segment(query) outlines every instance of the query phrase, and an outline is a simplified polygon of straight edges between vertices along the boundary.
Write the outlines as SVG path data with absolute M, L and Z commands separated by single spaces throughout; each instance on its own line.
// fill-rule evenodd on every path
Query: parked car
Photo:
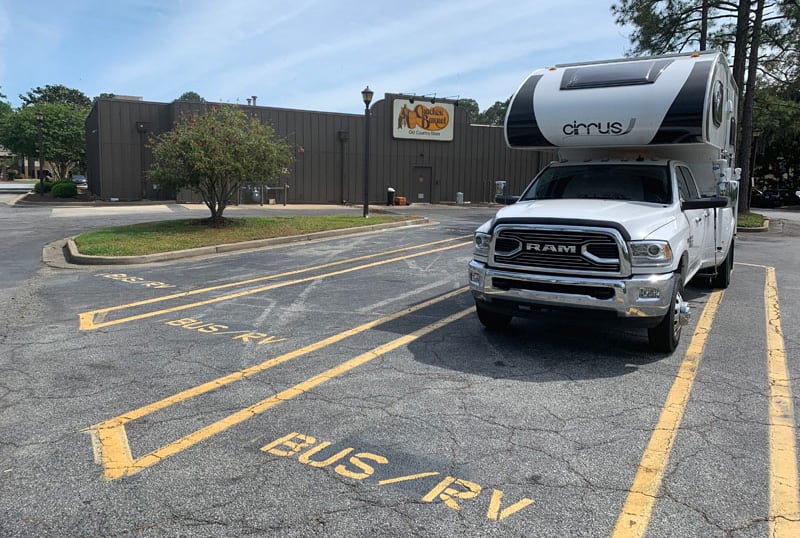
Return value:
M 796 193 L 788 189 L 769 189 L 764 191 L 764 195 L 776 201 L 777 205 L 773 207 L 787 206 L 800 205 L 800 197 L 798 197 Z
M 781 206 L 780 200 L 773 196 L 767 194 L 763 191 L 757 189 L 753 189 L 751 195 L 751 207 L 760 208 L 773 208 Z

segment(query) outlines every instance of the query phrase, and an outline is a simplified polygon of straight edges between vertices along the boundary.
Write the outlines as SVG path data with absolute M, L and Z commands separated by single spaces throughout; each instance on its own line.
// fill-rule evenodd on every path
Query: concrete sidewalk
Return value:
M 774 209 L 754 208 L 750 210 L 755 213 L 759 213 L 763 215 L 767 218 L 772 221 L 782 220 L 800 223 L 800 210 L 789 210 L 780 208 Z
M 30 180 L 16 180 L 14 181 L 0 181 L 0 194 L 24 194 L 33 191 L 36 181 Z

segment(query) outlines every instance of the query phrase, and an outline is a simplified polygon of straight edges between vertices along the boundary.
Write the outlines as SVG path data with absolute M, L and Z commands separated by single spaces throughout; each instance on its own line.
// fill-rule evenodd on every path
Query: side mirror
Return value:
M 730 198 L 723 196 L 712 196 L 709 197 L 686 200 L 681 203 L 681 209 L 685 210 L 719 208 L 727 207 Z
M 513 204 L 519 200 L 520 196 L 506 195 L 495 195 L 495 202 L 501 204 L 505 205 L 509 205 Z

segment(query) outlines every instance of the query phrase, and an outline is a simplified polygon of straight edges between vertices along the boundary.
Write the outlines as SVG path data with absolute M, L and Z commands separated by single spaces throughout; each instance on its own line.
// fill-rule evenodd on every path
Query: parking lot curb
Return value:
M 23 199 L 28 195 L 28 191 L 24 193 L 18 194 L 16 197 L 7 202 L 6 203 L 7 206 L 19 206 L 24 204 Z M 14 193 L 3 193 L 6 194 L 16 194 Z
M 758 227 L 745 227 L 741 226 L 737 227 L 737 231 L 748 233 L 758 233 L 765 232 L 769 231 L 769 227 L 770 221 L 767 219 L 765 219 L 762 226 Z
M 269 247 L 294 243 L 352 235 L 364 234 L 389 229 L 430 224 L 428 217 L 420 217 L 415 219 L 399 222 L 371 225 L 358 227 L 324 231 L 300 235 L 248 241 L 153 254 L 130 256 L 94 256 L 80 253 L 73 237 L 66 239 L 65 257 L 69 263 L 80 265 L 130 265 L 169 261 L 181 259 Z

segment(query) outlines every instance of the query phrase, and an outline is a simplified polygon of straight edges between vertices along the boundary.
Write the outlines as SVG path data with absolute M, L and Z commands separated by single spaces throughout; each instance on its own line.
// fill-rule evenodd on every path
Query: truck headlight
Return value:
M 635 241 L 630 243 L 631 259 L 632 265 L 637 266 L 660 267 L 671 265 L 673 256 L 669 243 L 665 241 Z
M 486 261 L 488 258 L 491 239 L 491 235 L 477 231 L 474 235 L 474 258 L 481 261 Z

